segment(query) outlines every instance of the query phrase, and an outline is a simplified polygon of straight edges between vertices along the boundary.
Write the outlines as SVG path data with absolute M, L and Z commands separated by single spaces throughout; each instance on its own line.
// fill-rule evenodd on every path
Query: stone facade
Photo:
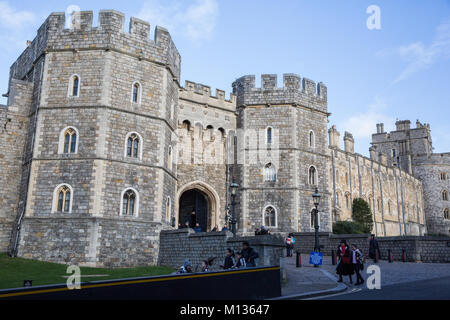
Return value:
M 344 150 L 340 150 L 339 138 L 340 134 L 334 125 L 329 131 L 331 160 L 330 181 L 329 187 L 335 196 L 332 209 L 334 221 L 344 221 L 351 220 L 352 204 L 354 198 L 361 198 L 368 202 L 374 216 L 374 224 L 373 233 L 379 236 L 408 235 L 423 235 L 426 231 L 423 209 L 423 194 L 422 183 L 419 179 L 395 166 L 380 162 L 372 158 L 370 159 L 354 152 L 354 140 L 351 134 L 346 132 L 344 138 Z
M 430 124 L 421 124 L 417 119 L 415 128 L 411 128 L 411 124 L 409 120 L 396 121 L 396 130 L 388 133 L 384 131 L 384 124 L 377 124 L 377 133 L 372 135 L 372 143 L 373 147 L 372 152 L 374 158 L 377 157 L 387 162 L 390 167 L 401 169 L 414 175 L 423 185 L 423 196 L 420 191 L 416 193 L 418 199 L 423 198 L 423 208 L 425 215 L 427 230 L 428 234 L 433 234 L 450 235 L 450 199 L 449 195 L 450 189 L 450 153 L 433 153 Z M 402 197 L 406 198 L 403 202 L 406 207 L 406 211 L 411 210 L 411 205 L 414 199 L 406 199 L 415 193 L 413 188 L 411 192 L 403 192 Z M 399 169 L 394 170 L 401 172 Z
M 262 75 L 262 88 L 255 88 L 255 76 L 248 75 L 235 80 L 229 99 L 221 89 L 213 95 L 210 87 L 189 81 L 183 86 L 179 83 L 181 58 L 167 30 L 157 26 L 151 41 L 149 23 L 131 17 L 129 30 L 124 31 L 124 14 L 105 9 L 99 13 L 98 26 L 92 26 L 93 13 L 89 11 L 76 13 L 71 17 L 70 28 L 65 28 L 65 13 L 52 13 L 38 31 L 36 37 L 11 67 L 8 106 L 0 107 L 0 164 L 2 168 L 0 198 L 0 249 L 27 258 L 95 266 L 127 266 L 157 263 L 160 250 L 160 232 L 185 223 L 191 210 L 199 208 L 204 232 L 230 223 L 230 184 L 233 180 L 240 185 L 237 195 L 237 231 L 240 236 L 249 236 L 262 224 L 275 233 L 313 231 L 311 215 L 313 205 L 311 195 L 317 187 L 322 196 L 320 207 L 320 231 L 330 232 L 334 221 L 350 219 L 350 207 L 344 206 L 344 198 L 362 197 L 371 202 L 376 221 L 374 232 L 378 235 L 420 235 L 426 232 L 423 214 L 426 191 L 422 192 L 422 182 L 412 176 L 412 171 L 394 167 L 381 152 L 380 159 L 369 159 L 354 153 L 352 134 L 345 134 L 345 150 L 339 150 L 339 133 L 333 127 L 328 133 L 327 86 L 293 74 L 284 74 L 282 87 L 278 87 L 277 75 Z M 76 137 L 76 142 L 69 137 L 68 132 Z

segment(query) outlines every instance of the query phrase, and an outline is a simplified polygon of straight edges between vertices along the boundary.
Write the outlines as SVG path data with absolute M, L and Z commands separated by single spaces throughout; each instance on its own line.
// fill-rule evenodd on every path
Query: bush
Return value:
M 364 199 L 360 198 L 356 198 L 353 200 L 352 213 L 352 217 L 353 221 L 361 225 L 363 233 L 371 233 L 373 228 L 373 219 L 371 210 L 369 205 Z
M 359 223 L 351 221 L 340 221 L 333 224 L 333 234 L 364 234 L 364 227 Z

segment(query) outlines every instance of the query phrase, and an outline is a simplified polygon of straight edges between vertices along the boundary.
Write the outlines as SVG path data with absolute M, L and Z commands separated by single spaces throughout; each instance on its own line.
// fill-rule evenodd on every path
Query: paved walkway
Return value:
M 286 280 L 282 287 L 282 296 L 292 296 L 306 294 L 313 292 L 323 291 L 325 295 L 327 291 L 332 292 L 338 290 L 342 290 L 342 285 L 339 287 L 337 282 L 336 267 L 331 264 L 331 257 L 324 257 L 323 264 L 320 268 L 315 268 L 309 264 L 309 254 L 302 254 L 302 267 L 296 269 L 296 257 L 285 258 Z M 385 286 L 431 279 L 450 277 L 450 264 L 428 263 L 411 263 L 379 261 L 376 265 L 380 266 L 381 276 L 381 287 Z M 353 274 L 353 284 L 349 284 L 348 277 L 344 277 L 344 284 L 348 287 L 349 291 L 356 289 L 368 290 L 366 286 L 355 286 L 356 277 Z M 367 279 L 367 267 L 374 263 L 368 260 L 362 273 L 364 279 Z
M 301 294 L 332 289 L 336 288 L 337 284 L 336 280 L 327 272 L 325 272 L 319 268 L 315 268 L 309 264 L 309 256 L 305 255 L 302 255 L 302 267 L 296 269 L 296 258 L 294 257 L 285 258 L 286 280 L 282 287 L 282 296 L 288 296 L 296 294 Z

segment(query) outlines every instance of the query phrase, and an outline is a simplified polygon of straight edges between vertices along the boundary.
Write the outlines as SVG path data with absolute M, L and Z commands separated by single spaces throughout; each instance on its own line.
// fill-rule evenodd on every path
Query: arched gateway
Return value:
M 177 224 L 180 223 L 183 225 L 188 222 L 192 225 L 193 222 L 199 223 L 203 231 L 209 231 L 217 224 L 220 210 L 219 205 L 219 197 L 216 191 L 209 185 L 200 181 L 195 181 L 184 186 L 178 190 L 177 197 Z M 195 220 L 191 219 L 191 214 L 194 210 L 196 214 Z

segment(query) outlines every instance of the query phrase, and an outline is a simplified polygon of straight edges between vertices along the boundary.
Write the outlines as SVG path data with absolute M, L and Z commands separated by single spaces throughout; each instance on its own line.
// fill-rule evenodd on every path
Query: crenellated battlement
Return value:
M 233 84 L 233 92 L 237 97 L 238 106 L 247 105 L 272 104 L 296 104 L 320 110 L 326 112 L 327 108 L 327 87 L 321 82 L 317 84 L 313 81 L 295 74 L 283 74 L 283 87 L 279 88 L 277 85 L 277 74 L 263 74 L 261 77 L 261 88 L 255 88 L 255 75 L 246 75 L 236 80 Z
M 229 99 L 226 99 L 226 95 L 224 90 L 216 89 L 216 94 L 214 97 L 211 93 L 211 88 L 208 86 L 190 81 L 185 81 L 185 85 L 184 89 L 180 93 L 180 99 L 183 99 L 197 102 L 209 106 L 217 107 L 228 110 L 232 111 L 236 111 L 236 96 L 231 92 Z
M 181 57 L 168 31 L 164 28 L 156 26 L 153 39 L 150 39 L 150 24 L 135 17 L 130 18 L 128 30 L 124 31 L 125 15 L 120 12 L 112 10 L 101 10 L 98 17 L 98 26 L 93 26 L 93 11 L 87 11 L 77 12 L 70 16 L 70 20 L 66 28 L 66 15 L 62 12 L 56 12 L 51 14 L 39 29 L 36 37 L 19 58 L 11 67 L 11 77 L 22 79 L 30 69 L 37 58 L 45 52 L 76 50 L 113 50 L 134 56 L 140 59 L 155 62 L 168 67 L 176 78 L 180 79 L 180 71 Z

